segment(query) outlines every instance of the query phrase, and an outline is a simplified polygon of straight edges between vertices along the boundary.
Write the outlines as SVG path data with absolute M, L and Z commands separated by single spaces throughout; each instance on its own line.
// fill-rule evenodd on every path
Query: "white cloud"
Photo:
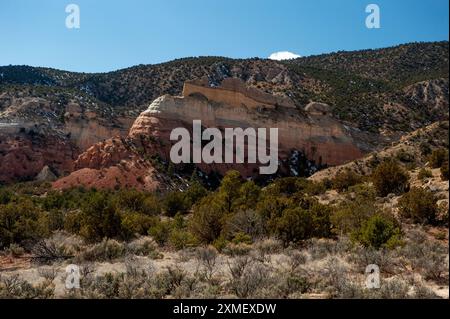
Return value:
M 300 55 L 287 51 L 282 51 L 273 53 L 269 56 L 269 59 L 274 60 L 278 60 L 276 61 L 295 59 L 301 57 Z

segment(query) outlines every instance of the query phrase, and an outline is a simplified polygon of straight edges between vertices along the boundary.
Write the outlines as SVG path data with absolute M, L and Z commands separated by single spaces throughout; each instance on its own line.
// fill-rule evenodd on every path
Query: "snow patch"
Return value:
M 269 59 L 274 60 L 280 61 L 285 60 L 289 60 L 298 58 L 302 57 L 300 55 L 287 51 L 282 51 L 273 53 L 269 56 Z

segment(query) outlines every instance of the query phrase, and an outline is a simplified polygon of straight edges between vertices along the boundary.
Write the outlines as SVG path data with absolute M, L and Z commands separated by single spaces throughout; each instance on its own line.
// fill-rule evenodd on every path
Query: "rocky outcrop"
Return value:
M 0 129 L 0 183 L 6 183 L 21 180 L 30 180 L 36 177 L 46 165 L 50 167 L 61 174 L 68 173 L 73 171 L 73 162 L 76 158 L 78 151 L 68 140 L 50 135 L 42 135 L 38 132 L 25 130 L 14 135 L 2 133 Z
M 187 81 L 184 85 L 182 96 L 187 97 L 197 94 L 201 94 L 209 100 L 228 105 L 228 106 L 240 108 L 243 107 L 252 109 L 257 108 L 271 108 L 282 107 L 295 108 L 293 101 L 285 97 L 269 94 L 247 86 L 238 78 L 225 78 L 220 84 L 220 86 L 215 86 L 215 83 L 210 83 L 207 77 L 205 77 L 199 80 Z
M 183 127 L 191 131 L 193 120 L 201 120 L 204 127 L 213 127 L 222 130 L 226 128 L 278 128 L 279 140 L 279 156 L 282 161 L 288 159 L 295 152 L 300 152 L 318 165 L 338 165 L 362 156 L 363 152 L 358 148 L 346 128 L 329 115 L 329 106 L 313 102 L 304 111 L 297 108 L 287 100 L 283 101 L 246 88 L 241 81 L 227 80 L 224 87 L 193 86 L 188 83 L 185 87 L 185 96 L 175 96 L 165 95 L 158 98 L 136 119 L 126 139 L 114 138 L 95 145 L 79 156 L 75 164 L 76 171 L 53 184 L 58 189 L 82 184 L 86 186 L 105 187 L 130 186 L 146 189 L 150 189 L 161 186 L 153 164 L 147 159 L 158 155 L 165 163 L 170 161 L 169 155 L 171 147 L 174 142 L 170 141 L 170 133 L 175 128 Z M 245 177 L 256 177 L 258 164 L 198 164 L 201 170 L 207 172 L 215 171 L 222 174 L 231 169 L 237 169 Z M 286 174 L 292 173 L 285 170 Z
M 43 182 L 52 182 L 56 180 L 57 178 L 57 177 L 52 171 L 49 167 L 50 166 L 45 166 L 41 171 L 36 177 L 36 181 Z
M 302 151 L 309 159 L 321 164 L 338 165 L 362 156 L 361 152 L 344 126 L 334 119 L 326 112 L 327 106 L 322 104 L 320 108 L 314 103 L 315 107 L 306 107 L 307 113 L 293 107 L 286 107 L 274 104 L 266 108 L 267 99 L 260 105 L 250 108 L 242 102 L 240 106 L 228 104 L 228 93 L 222 94 L 223 88 L 213 88 L 209 90 L 217 90 L 217 94 L 209 94 L 210 98 L 205 97 L 202 90 L 195 92 L 190 91 L 189 96 L 176 97 L 165 95 L 155 100 L 148 109 L 141 114 L 130 129 L 130 137 L 135 138 L 141 135 L 160 137 L 165 141 L 169 141 L 170 131 L 176 127 L 183 127 L 190 128 L 193 120 L 201 120 L 204 127 L 215 127 L 222 130 L 226 128 L 278 128 L 280 157 L 285 158 L 294 150 Z M 321 111 L 317 112 L 318 107 Z
M 404 90 L 406 97 L 412 101 L 421 105 L 425 105 L 431 110 L 438 111 L 448 115 L 449 98 L 448 94 L 449 90 L 449 84 L 448 79 L 441 78 L 443 79 L 428 80 L 430 81 L 423 81 L 407 87 Z
M 110 138 L 115 135 L 126 136 L 133 121 L 132 119 L 105 112 L 92 102 L 80 97 L 75 97 L 69 101 L 63 98 L 57 99 L 53 95 L 39 96 L 25 96 L 29 93 L 6 91 L 0 94 L 0 183 L 5 183 L 35 179 L 46 165 L 58 175 L 64 175 L 72 172 L 75 167 L 74 162 L 80 153 L 96 143 Z
M 443 121 L 437 122 L 405 135 L 388 147 L 367 154 L 363 157 L 341 165 L 324 169 L 316 173 L 309 177 L 310 180 L 319 181 L 326 179 L 331 179 L 341 172 L 348 170 L 352 171 L 361 175 L 368 175 L 372 174 L 374 168 L 385 159 L 398 158 L 403 159 L 404 163 L 400 159 L 400 164 L 411 167 L 416 167 L 421 168 L 425 167 L 428 161 L 428 156 L 423 155 L 421 145 L 428 145 L 431 150 L 442 148 L 448 148 L 449 128 L 449 121 Z

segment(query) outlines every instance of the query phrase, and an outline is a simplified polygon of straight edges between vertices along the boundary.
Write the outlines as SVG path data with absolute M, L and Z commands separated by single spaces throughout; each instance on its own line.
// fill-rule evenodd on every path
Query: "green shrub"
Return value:
M 305 193 L 309 194 L 310 195 L 317 195 L 324 194 L 327 190 L 327 189 L 331 188 L 331 181 L 330 181 L 326 179 L 324 180 L 319 182 L 315 182 L 313 181 L 308 183 L 308 184 L 305 189 Z
M 352 238 L 367 247 L 371 247 L 377 249 L 384 248 L 392 248 L 400 244 L 401 231 L 394 219 L 380 214 L 375 214 L 368 219 L 362 226 L 358 231 L 352 234 Z
M 13 198 L 13 194 L 9 189 L 0 186 L 0 205 L 4 205 L 9 203 Z
M 281 215 L 284 210 L 293 205 L 293 199 L 270 194 L 269 195 L 265 195 L 263 199 L 258 202 L 256 209 L 257 213 L 261 216 L 262 220 L 263 229 L 266 234 L 274 234 L 276 226 L 276 221 Z
M 299 178 L 293 177 L 284 177 L 286 178 L 282 178 L 275 180 L 271 186 L 274 190 L 274 195 L 276 194 L 291 195 L 299 191 L 299 181 L 300 183 Z
M 242 183 L 242 179 L 240 174 L 238 171 L 232 170 L 227 173 L 222 180 L 220 186 L 218 190 L 218 195 L 223 199 L 225 208 L 228 213 L 232 212 L 232 211 L 237 203 L 237 201 L 240 197 L 240 190 Z
M 309 212 L 312 216 L 313 220 L 313 236 L 321 238 L 327 238 L 332 236 L 332 229 L 331 216 L 332 208 L 329 206 L 317 203 L 310 206 Z
M 48 222 L 48 216 L 40 211 L 31 200 L 25 198 L 15 203 L 11 202 L 5 205 L 0 205 L 0 248 L 8 247 L 10 244 L 17 243 L 19 244 L 26 240 L 31 240 L 35 241 L 49 235 Z
M 225 221 L 226 212 L 229 207 L 230 202 L 225 202 L 221 196 L 217 194 L 212 194 L 202 199 L 194 208 L 194 213 L 190 222 L 190 228 L 194 236 L 202 243 L 213 243 L 221 234 Z
M 189 208 L 190 208 L 201 199 L 207 195 L 208 193 L 207 189 L 201 184 L 197 181 L 194 181 L 189 187 L 185 195 L 187 202 Z
M 283 213 L 281 217 L 277 219 L 276 230 L 276 234 L 277 238 L 281 240 L 286 247 L 291 242 L 295 243 L 312 237 L 313 233 L 313 229 L 314 221 L 312 215 L 306 210 L 299 208 L 294 208 L 290 209 L 286 209 Z
M 398 204 L 399 211 L 402 217 L 412 219 L 413 222 L 417 223 L 421 223 L 436 224 L 436 217 L 438 209 L 437 205 L 437 201 L 434 195 L 429 191 L 422 188 L 418 188 L 414 187 L 407 193 L 402 196 L 399 201 Z
M 339 204 L 334 210 L 334 212 L 331 216 L 331 220 L 334 227 L 335 232 L 340 235 L 349 234 L 360 228 L 366 220 L 367 220 L 376 212 L 375 199 L 376 195 L 374 189 L 365 185 L 359 185 L 349 188 L 351 192 L 344 201 Z
M 168 241 L 172 227 L 170 221 L 157 221 L 148 231 L 148 233 L 158 244 L 163 245 Z
M 376 167 L 372 175 L 372 180 L 378 195 L 384 197 L 391 193 L 397 194 L 398 195 L 408 190 L 409 186 L 409 177 L 408 173 L 404 171 L 398 163 L 394 160 L 386 160 Z
M 431 178 L 433 175 L 431 171 L 427 169 L 423 168 L 419 171 L 418 175 L 418 179 L 423 180 L 428 179 L 426 178 Z
M 186 213 L 190 207 L 189 206 L 189 202 L 186 197 L 185 194 L 179 191 L 175 191 L 167 194 L 164 199 L 163 202 L 164 211 L 166 215 L 172 217 L 176 215 L 178 213 Z
M 348 188 L 357 184 L 361 182 L 362 180 L 362 176 L 348 169 L 345 169 L 337 174 L 332 180 L 332 187 L 338 191 L 341 192 L 348 190 Z
M 224 228 L 223 234 L 229 239 L 235 238 L 239 234 L 244 234 L 248 235 L 251 239 L 255 239 L 262 236 L 264 233 L 263 225 L 263 221 L 260 214 L 252 210 L 243 210 L 234 214 L 227 219 Z
M 111 199 L 116 201 L 119 208 L 126 211 L 133 212 L 137 212 L 142 214 L 154 216 L 160 214 L 161 210 L 161 206 L 158 199 L 155 195 L 136 190 L 121 190 L 111 195 L 114 197 Z
M 81 229 L 81 224 L 82 212 L 80 211 L 69 211 L 71 212 L 67 212 L 64 216 L 64 230 L 65 230 L 70 233 L 79 234 Z
M 239 232 L 235 234 L 232 240 L 232 243 L 237 245 L 240 244 L 247 244 L 251 245 L 253 241 L 251 236 L 247 234 L 242 232 Z
M 139 213 L 134 213 L 129 212 L 121 214 L 121 221 L 122 237 L 125 239 L 129 239 L 137 235 L 145 235 L 148 233 L 148 229 L 156 223 L 157 218 Z
M 213 241 L 212 246 L 216 248 L 217 250 L 217 251 L 221 252 L 226 248 L 229 243 L 230 242 L 226 240 L 225 236 L 220 235 L 217 239 Z
M 256 185 L 253 181 L 247 181 L 240 186 L 239 191 L 239 197 L 236 201 L 236 206 L 239 206 L 240 209 L 250 209 L 255 207 L 259 199 L 261 191 L 260 187 Z
M 99 192 L 93 192 L 83 205 L 82 210 L 80 224 L 80 234 L 89 241 L 93 242 L 102 240 L 104 238 L 120 238 L 123 234 L 120 215 L 116 205 L 107 193 Z
M 187 230 L 186 229 L 182 229 L 174 228 L 170 233 L 168 241 L 170 245 L 179 250 L 187 247 L 191 247 L 195 246 L 199 243 L 198 242 L 194 236 Z
M 47 225 L 46 227 L 48 228 L 49 232 L 51 232 L 64 229 L 64 215 L 62 211 L 58 210 L 53 210 L 44 214 L 45 218 L 47 221 Z
M 444 149 L 445 148 L 441 148 L 433 151 L 429 157 L 429 163 L 432 168 L 439 168 L 446 162 L 448 162 L 449 158 L 448 150 Z

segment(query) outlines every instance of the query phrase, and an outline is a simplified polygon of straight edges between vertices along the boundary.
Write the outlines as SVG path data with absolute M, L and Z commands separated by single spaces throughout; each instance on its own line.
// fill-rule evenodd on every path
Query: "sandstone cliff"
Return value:
M 357 147 L 355 142 L 344 126 L 330 116 L 328 105 L 313 102 L 306 107 L 306 111 L 297 109 L 290 100 L 270 96 L 254 89 L 249 89 L 238 79 L 228 79 L 224 86 L 210 87 L 204 82 L 200 85 L 185 84 L 184 96 L 175 96 L 165 95 L 155 100 L 136 120 L 131 128 L 127 139 L 113 139 L 93 146 L 80 156 L 75 163 L 76 172 L 54 183 L 55 188 L 68 187 L 80 184 L 99 187 L 115 187 L 118 183 L 112 176 L 117 175 L 117 179 L 122 179 L 129 186 L 148 189 L 158 184 L 151 164 L 145 159 L 156 155 L 160 157 L 168 164 L 171 145 L 170 134 L 174 128 L 183 127 L 191 131 L 193 120 L 201 120 L 204 127 L 213 127 L 222 130 L 226 128 L 278 128 L 279 140 L 279 157 L 282 163 L 287 160 L 296 152 L 304 154 L 308 160 L 318 165 L 338 165 L 362 156 L 363 152 Z M 217 164 L 209 165 L 199 164 L 198 167 L 203 171 L 209 173 L 213 171 L 223 174 L 230 169 L 237 169 L 245 177 L 256 177 L 258 164 Z M 285 167 L 280 166 L 280 173 L 291 174 Z M 141 174 L 140 182 L 135 174 Z

